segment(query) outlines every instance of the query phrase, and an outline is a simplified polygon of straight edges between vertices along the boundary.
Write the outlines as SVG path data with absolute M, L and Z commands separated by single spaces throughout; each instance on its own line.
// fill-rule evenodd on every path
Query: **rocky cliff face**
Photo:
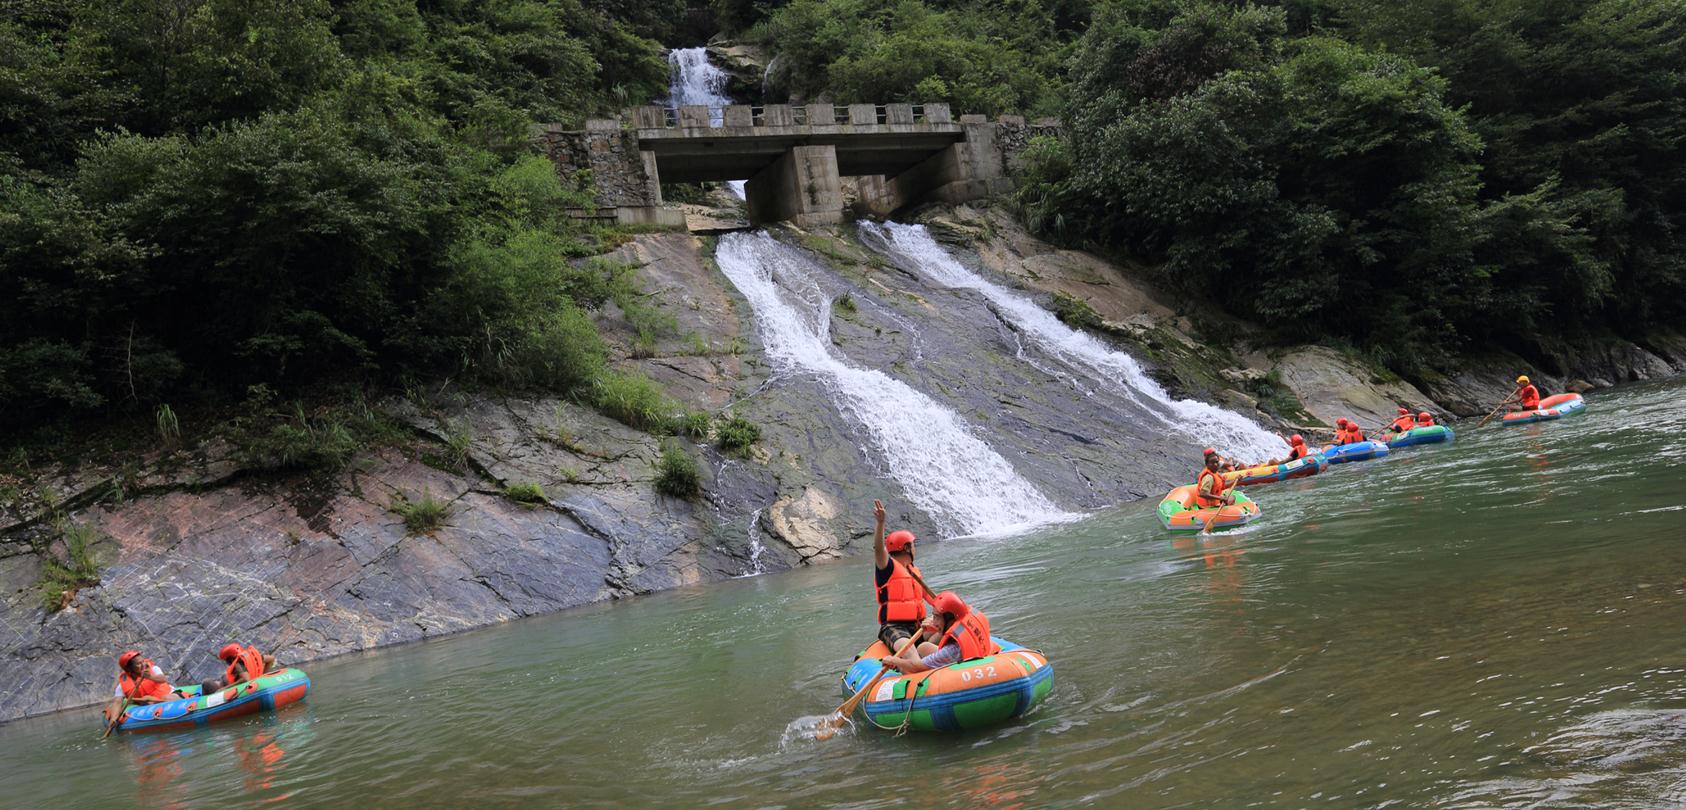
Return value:
M 8 688 L 0 697 L 0 720 L 89 703 L 110 692 L 115 652 L 140 646 L 184 683 L 219 671 L 212 650 L 232 639 L 274 649 L 288 663 L 434 636 L 607 599 L 839 558 L 866 549 L 872 497 L 885 498 L 895 523 L 928 538 L 944 533 L 943 523 L 913 506 L 853 419 L 841 412 L 822 380 L 776 369 L 762 349 L 749 304 L 712 263 L 712 242 L 685 233 L 640 235 L 618 257 L 638 267 L 637 283 L 674 325 L 650 340 L 610 308 L 601 321 L 622 368 L 641 370 L 689 408 L 741 416 L 760 426 L 763 436 L 747 458 L 724 455 L 705 440 L 682 442 L 702 462 L 705 496 L 693 501 L 659 495 L 651 484 L 662 441 L 565 400 L 434 391 L 377 405 L 414 438 L 364 455 L 333 476 L 278 476 L 244 469 L 231 449 L 218 443 L 42 473 L 29 484 L 74 520 L 97 528 L 98 584 L 76 589 L 63 610 L 45 611 L 40 588 L 45 557 L 68 553 L 51 535 L 41 501 L 19 502 L 0 512 L 0 629 Z M 1024 477 L 1062 509 L 1087 510 L 1160 493 L 1187 478 L 1199 447 L 1194 438 L 1125 417 L 1124 402 L 1072 383 L 1058 368 L 1028 360 L 1022 335 L 979 293 L 936 285 L 865 247 L 848 227 L 821 233 L 780 231 L 779 239 L 808 248 L 823 267 L 817 280 L 835 300 L 828 331 L 839 354 L 856 366 L 880 369 L 956 412 Z M 1470 416 L 1498 399 L 1521 362 L 1503 355 L 1422 391 L 1321 347 L 1260 352 L 1246 346 L 1248 328 L 1157 291 L 1128 269 L 1036 241 L 999 210 L 962 208 L 928 211 L 924 217 L 967 265 L 1053 305 L 1056 292 L 1089 307 L 1100 334 L 1155 364 L 1157 377 L 1180 392 L 1226 403 L 1264 422 L 1301 429 L 1345 415 L 1381 422 L 1398 400 Z M 1686 342 L 1666 341 L 1646 349 L 1627 344 L 1566 356 L 1556 375 L 1530 368 L 1551 384 L 1573 374 L 1596 384 L 1686 370 Z M 441 527 L 420 533 L 406 527 L 393 506 L 425 497 L 450 505 Z M 521 504 L 504 493 L 514 484 L 538 484 L 543 500 Z M 1234 346 L 1198 337 L 1213 330 L 1242 336 Z M 442 464 L 445 446 L 462 451 Z

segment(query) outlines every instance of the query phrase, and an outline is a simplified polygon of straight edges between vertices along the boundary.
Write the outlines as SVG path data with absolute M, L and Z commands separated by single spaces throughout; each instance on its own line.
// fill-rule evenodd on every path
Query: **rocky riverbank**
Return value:
M 603 600 L 834 559 L 865 550 L 874 496 L 892 505 L 892 520 L 930 538 L 948 529 L 901 492 L 857 422 L 840 410 L 822 379 L 777 369 L 762 347 L 750 305 L 713 263 L 713 240 L 680 232 L 641 235 L 620 252 L 663 321 L 654 328 L 610 307 L 600 323 L 622 367 L 642 371 L 688 408 L 744 418 L 761 431 L 747 453 L 726 453 L 705 437 L 663 440 L 569 401 L 539 396 L 509 397 L 436 386 L 370 405 L 402 433 L 324 475 L 253 470 L 233 447 L 219 440 L 36 472 L 0 513 L 0 621 L 9 685 L 0 699 L 0 720 L 87 704 L 109 691 L 114 652 L 138 645 L 185 682 L 214 672 L 213 649 L 234 638 L 269 648 L 291 663 L 445 634 Z M 1686 340 L 1562 347 L 1546 369 L 1502 353 L 1483 358 L 1456 375 L 1415 386 L 1326 347 L 1259 348 L 1254 327 L 1177 300 L 1143 281 L 1140 271 L 1039 242 L 999 208 L 960 207 L 926 210 L 920 217 L 966 265 L 1037 297 L 1062 315 L 1149 362 L 1156 378 L 1178 394 L 1216 401 L 1280 429 L 1311 430 L 1342 414 L 1379 425 L 1400 401 L 1445 414 L 1477 416 L 1502 395 L 1519 368 L 1556 390 L 1664 376 L 1686 370 Z M 1059 371 L 1024 360 L 1021 339 L 986 299 L 897 268 L 845 228 L 821 232 L 780 231 L 778 238 L 811 251 L 830 307 L 828 334 L 839 355 L 857 367 L 879 369 L 950 408 L 1059 508 L 1080 512 L 1157 494 L 1188 476 L 1197 440 L 1124 418 L 1118 402 L 1067 383 Z M 49 611 L 41 595 L 46 566 L 72 557 L 63 527 L 88 526 L 96 572 Z M 652 484 L 665 440 L 699 459 L 704 495 L 691 500 L 663 495 Z M 427 500 L 445 506 L 436 526 L 407 525 L 405 507 Z

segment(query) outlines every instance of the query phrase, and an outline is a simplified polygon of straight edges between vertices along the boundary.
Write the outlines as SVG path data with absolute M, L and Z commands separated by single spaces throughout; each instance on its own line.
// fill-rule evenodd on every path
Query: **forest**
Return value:
M 527 146 L 532 122 L 574 122 L 665 95 L 664 48 L 697 38 L 685 1 L 469 0 L 15 0 L 0 6 L 0 398 L 9 431 L 69 415 L 148 413 L 167 403 L 266 401 L 328 383 L 395 385 L 439 376 L 649 403 L 660 394 L 608 371 L 588 311 L 625 293 L 621 271 L 589 257 L 617 237 L 573 226 L 558 211 L 590 197 L 590 176 L 561 177 Z M 1361 351 L 1404 375 L 1432 373 L 1490 345 L 1530 354 L 1545 342 L 1680 326 L 1686 297 L 1686 13 L 1668 0 L 1293 0 L 1251 3 L 1190 0 L 715 0 L 709 10 L 724 35 L 762 44 L 776 56 L 772 83 L 789 96 L 847 101 L 949 101 L 958 111 L 1060 116 L 1064 135 L 1035 143 L 1011 204 L 1046 238 L 1141 263 L 1179 293 L 1209 299 L 1286 340 L 1333 343 Z
M 827 93 L 837 102 L 948 101 L 961 111 L 1060 116 L 1064 137 L 1036 144 L 1015 199 L 1028 223 L 1051 240 L 1141 262 L 1177 292 L 1210 300 L 1269 329 L 1282 342 L 1326 342 L 1356 349 L 1407 376 L 1446 370 L 1463 354 L 1497 346 L 1538 358 L 1542 346 L 1607 333 L 1639 340 L 1651 329 L 1682 327 L 1686 289 L 1686 10 L 1671 0 L 1292 0 L 1244 3 L 1213 0 L 899 0 L 883 3 L 868 0 L 720 1 L 721 19 L 777 53 L 779 85 L 800 96 Z

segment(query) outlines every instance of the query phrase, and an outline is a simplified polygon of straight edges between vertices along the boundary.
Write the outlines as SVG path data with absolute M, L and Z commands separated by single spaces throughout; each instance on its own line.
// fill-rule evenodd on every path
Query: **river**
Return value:
M 859 731 L 827 741 L 784 739 L 787 723 L 839 704 L 837 674 L 873 633 L 866 558 L 607 604 L 450 638 L 312 664 L 310 698 L 280 713 L 188 733 L 100 739 L 93 709 L 0 725 L 0 756 L 8 765 L 0 803 L 17 806 L 198 805 L 282 799 L 301 805 L 474 804 L 883 807 L 914 800 L 993 807 L 1286 805 L 1373 806 L 1659 806 L 1686 802 L 1686 549 L 1686 409 L 1676 404 L 1686 387 L 1667 383 L 1596 393 L 1585 416 L 1523 428 L 1461 426 L 1459 440 L 1256 490 L 1265 517 L 1239 533 L 1171 539 L 1145 501 L 1016 536 L 927 544 L 919 559 L 933 586 L 955 589 L 989 614 L 999 635 L 1045 650 L 1057 668 L 1053 696 L 1026 718 L 992 731 L 945 737 Z

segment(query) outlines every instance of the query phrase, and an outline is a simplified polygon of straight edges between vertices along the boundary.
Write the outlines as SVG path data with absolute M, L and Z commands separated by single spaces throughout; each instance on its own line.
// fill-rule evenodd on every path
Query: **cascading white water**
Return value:
M 670 89 L 668 105 L 675 109 L 689 105 L 701 105 L 709 108 L 711 126 L 720 126 L 723 121 L 723 108 L 732 102 L 723 92 L 729 75 L 708 61 L 706 48 L 694 47 L 668 51 L 668 61 L 670 68 Z
M 996 533 L 1068 517 L 1017 473 L 1006 460 L 972 434 L 960 416 L 921 393 L 877 370 L 852 367 L 834 350 L 829 337 L 831 299 L 817 282 L 819 268 L 803 253 L 763 232 L 727 234 L 718 244 L 716 258 L 719 267 L 751 304 L 765 351 L 776 369 L 813 374 L 829 388 L 839 409 L 864 427 L 874 450 L 914 505 L 946 526 L 964 534 Z
M 670 80 L 668 106 L 676 111 L 680 106 L 700 105 L 709 107 L 710 126 L 722 126 L 724 118 L 724 107 L 734 102 L 724 93 L 729 74 L 709 62 L 705 47 L 669 50 Z M 728 189 L 739 199 L 745 198 L 745 180 L 731 180 L 726 182 Z
M 1284 456 L 1288 448 L 1283 440 L 1241 415 L 1204 402 L 1173 398 L 1147 375 L 1133 357 L 1109 347 L 1089 334 L 1069 327 L 1025 295 L 990 282 L 962 265 L 933 239 L 924 226 L 890 222 L 882 224 L 863 222 L 860 226 L 863 235 L 881 241 L 883 249 L 908 270 L 918 272 L 945 286 L 975 290 L 984 295 L 996 308 L 1041 349 L 1100 384 L 1142 406 L 1144 410 L 1178 430 L 1238 458 L 1255 461 Z

